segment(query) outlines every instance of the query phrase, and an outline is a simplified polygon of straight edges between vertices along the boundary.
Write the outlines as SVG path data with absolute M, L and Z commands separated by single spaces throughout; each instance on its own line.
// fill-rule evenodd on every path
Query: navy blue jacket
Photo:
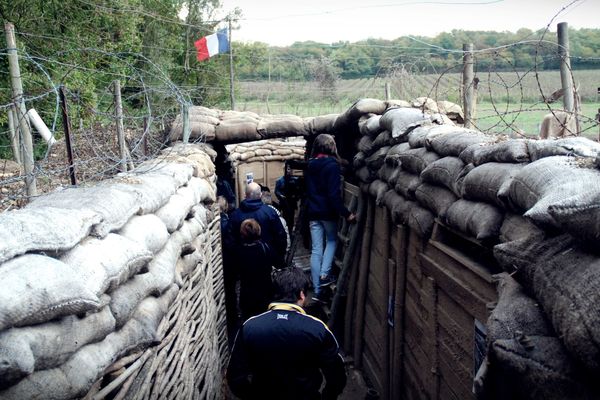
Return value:
M 341 187 L 340 168 L 337 160 L 333 157 L 320 157 L 310 159 L 308 163 L 308 168 L 306 172 L 307 202 L 307 211 L 309 220 L 318 220 L 337 221 L 339 216 L 348 217 L 351 212 L 344 206 L 341 194 Z
M 288 303 L 271 303 L 268 311 L 247 320 L 240 329 L 236 337 L 227 373 L 228 383 L 233 393 L 242 399 L 275 399 L 298 400 L 335 399 L 342 391 L 346 382 L 345 369 L 336 339 L 323 322 L 306 314 L 300 306 Z M 319 391 L 322 381 L 321 371 L 325 377 L 326 383 L 321 396 Z
M 230 216 L 230 228 L 234 241 L 237 245 L 241 245 L 240 229 L 242 222 L 246 219 L 252 218 L 256 220 L 261 227 L 261 238 L 272 250 L 276 261 L 274 265 L 281 267 L 284 261 L 287 244 L 287 236 L 278 214 L 275 210 L 262 202 L 261 199 L 246 199 L 241 202 L 239 207 Z

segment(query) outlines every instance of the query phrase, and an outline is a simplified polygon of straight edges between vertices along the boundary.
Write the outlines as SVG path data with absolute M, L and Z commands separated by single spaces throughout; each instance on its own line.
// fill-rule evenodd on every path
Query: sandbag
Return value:
M 394 223 L 401 225 L 408 225 L 409 212 L 413 207 L 417 207 L 418 205 L 417 203 L 406 199 L 403 196 L 399 195 L 394 200 L 391 216 Z
M 591 140 L 581 136 L 558 139 L 530 140 L 527 143 L 528 149 L 530 156 L 532 162 L 542 158 L 561 155 L 566 156 L 596 157 L 600 150 L 600 143 Z
M 356 171 L 355 176 L 361 181 L 368 184 L 372 182 L 376 179 L 376 172 L 372 170 L 366 166 L 364 166 Z
M 167 203 L 156 211 L 155 214 L 165 225 L 169 233 L 173 232 L 181 226 L 195 204 L 196 198 L 195 192 L 185 187 L 182 187 L 172 196 Z
M 391 132 L 387 131 L 381 131 L 383 132 L 379 133 L 373 141 L 373 149 L 378 149 L 385 146 L 389 146 L 393 143 L 392 142 Z
M 400 154 L 410 149 L 410 144 L 406 143 L 400 143 L 395 145 L 390 148 L 384 160 L 386 164 L 388 164 L 392 166 L 399 167 L 401 163 L 400 162 L 399 154 Z
M 565 231 L 593 246 L 597 246 L 597 242 L 600 237 L 600 193 L 597 189 L 589 188 L 591 189 L 566 198 L 555 204 L 548 205 L 548 212 L 555 222 Z
M 123 356 L 146 348 L 159 342 L 161 338 L 157 334 L 158 326 L 177 294 L 178 290 L 175 285 L 160 298 L 149 298 L 144 300 L 137 309 L 132 319 L 121 329 L 108 335 L 105 339 L 100 342 L 86 345 L 80 349 L 62 366 L 52 369 L 35 372 L 8 389 L 0 393 L 0 398 L 9 400 L 32 399 L 67 399 L 83 397 L 109 366 Z
M 58 320 L 26 327 L 9 329 L 0 333 L 0 389 L 4 389 L 36 371 L 57 367 L 67 361 L 72 354 L 84 345 L 102 340 L 109 334 L 115 330 L 115 320 L 110 311 L 110 307 L 106 306 L 99 311 L 87 314 L 83 318 L 73 315 L 67 316 Z
M 517 269 L 516 277 L 537 299 L 556 332 L 571 355 L 580 361 L 589 369 L 596 372 L 600 369 L 600 305 L 597 300 L 600 287 L 600 258 L 583 250 L 574 238 L 565 234 L 541 241 L 535 238 L 529 238 L 494 246 L 494 255 L 504 269 Z
M 50 257 L 34 254 L 27 254 L 13 259 L 0 265 L 0 281 L 4 287 L 0 291 L 0 331 L 15 326 L 22 326 L 45 322 L 57 317 L 97 310 L 100 305 L 100 301 L 97 295 L 88 288 L 88 283 L 81 278 L 76 268 Z
M 366 164 L 368 168 L 374 171 L 378 171 L 384 163 L 385 158 L 390 148 L 387 146 L 379 149 L 371 155 L 365 159 Z
M 427 123 L 412 130 L 408 135 L 408 141 L 411 147 L 414 148 L 424 147 L 428 146 L 431 140 L 438 136 L 448 134 L 464 131 L 466 129 L 447 124 L 441 124 Z
M 221 110 L 208 108 L 203 106 L 190 106 L 188 110 L 190 116 L 200 115 L 209 116 L 215 118 L 219 118 L 221 114 Z
M 311 119 L 308 123 L 307 129 L 310 134 L 314 135 L 324 133 L 330 133 L 333 131 L 333 127 L 335 122 L 338 117 L 338 114 L 329 114 L 327 115 L 317 116 Z
M 472 162 L 475 166 L 491 162 L 508 163 L 526 163 L 530 162 L 530 158 L 528 149 L 527 140 L 521 139 L 511 139 L 493 143 L 477 143 L 469 146 L 458 155 L 467 164 Z
M 409 208 L 408 213 L 407 223 L 410 228 L 420 237 L 425 239 L 430 237 L 432 232 L 435 219 L 435 215 L 433 213 L 426 209 L 417 205 L 415 205 Z
M 433 113 L 438 113 L 439 109 L 436 101 L 435 100 L 428 97 L 418 97 L 413 100 L 412 99 L 411 106 L 415 108 L 416 108 Z
M 407 171 L 418 175 L 430 164 L 440 158 L 437 154 L 428 150 L 424 148 L 417 148 L 413 149 L 410 149 L 403 152 L 399 152 L 397 156 L 401 164 L 403 169 Z
M 43 251 L 57 251 L 69 249 L 87 236 L 94 226 L 102 221 L 102 216 L 90 210 L 68 209 L 49 207 L 40 207 L 10 211 L 0 214 L 0 263 L 32 250 Z
M 488 143 L 494 141 L 494 137 L 477 132 L 466 130 L 467 131 L 440 135 L 429 141 L 430 147 L 440 156 L 453 156 L 458 157 L 462 151 L 463 151 L 468 147 L 474 144 Z
M 413 174 L 409 172 L 400 170 L 397 175 L 396 181 L 395 190 L 404 197 L 409 200 L 415 200 L 415 193 L 416 189 L 422 182 L 419 177 L 419 175 Z
M 460 197 L 462 193 L 462 184 L 459 186 L 459 179 L 465 175 L 465 164 L 458 157 L 444 157 L 432 162 L 423 169 L 420 175 L 422 181 L 436 185 L 442 186 L 452 191 L 455 195 Z
M 491 239 L 498 236 L 503 219 L 503 215 L 502 211 L 492 205 L 480 202 L 476 202 L 460 199 L 448 207 L 445 220 L 448 225 L 479 240 Z
M 397 178 L 397 173 L 398 175 L 399 168 L 390 166 L 391 165 L 385 164 L 378 170 L 377 174 L 378 178 L 383 181 L 387 183 L 392 187 L 394 186 L 396 182 L 391 182 L 389 181 L 393 178 Z
M 390 108 L 382 116 L 380 120 L 380 125 L 382 128 L 391 132 L 393 138 L 399 138 L 407 135 L 409 131 L 419 126 L 433 121 L 437 121 L 434 117 L 415 108 Z
M 373 139 L 368 136 L 363 136 L 359 141 L 357 145 L 357 149 L 358 151 L 363 153 L 367 156 L 369 156 L 374 151 L 373 146 Z
M 373 114 L 369 114 L 361 117 L 361 121 L 364 117 L 364 122 L 361 124 L 359 121 L 359 130 L 361 134 L 374 138 L 382 131 L 379 121 L 380 121 L 381 115 Z
M 505 197 L 508 195 L 509 187 L 513 178 L 522 170 L 525 164 L 512 164 L 491 162 L 476 167 L 466 174 L 462 183 L 462 197 L 468 200 L 481 201 L 490 203 L 506 209 L 510 201 Z
M 394 207 L 399 201 L 403 201 L 404 199 L 399 195 L 392 188 L 384 193 L 382 200 L 382 204 L 386 206 L 391 213 Z
M 206 119 L 206 117 L 194 118 L 190 117 L 189 123 L 190 131 L 189 139 L 198 139 L 204 141 L 213 141 L 216 136 L 216 124 L 209 123 Z M 183 121 L 176 119 L 171 126 L 168 139 L 171 141 L 183 140 Z
M 510 213 L 507 213 L 500 229 L 499 239 L 502 243 L 527 238 L 535 238 L 542 240 L 545 235 L 544 231 L 538 227 L 530 220 L 519 215 Z
M 251 121 L 237 122 L 232 120 L 224 120 L 215 128 L 215 140 L 223 142 L 231 142 L 252 141 L 262 139 L 261 135 L 257 132 L 258 122 Z
M 361 116 L 369 114 L 383 114 L 387 106 L 386 102 L 376 99 L 364 98 L 358 100 L 336 119 L 333 129 L 335 131 L 340 131 L 347 127 L 356 123 Z
M 464 123 L 464 115 L 461 106 L 455 103 L 446 100 L 437 101 L 438 112 L 442 113 L 446 115 L 452 119 L 457 121 L 459 123 Z
M 594 168 L 587 168 L 575 159 L 562 156 L 555 156 L 540 159 L 525 166 L 513 178 L 508 188 L 507 196 L 512 206 L 519 210 L 526 211 L 524 215 L 532 219 L 538 224 L 547 227 L 560 227 L 548 210 L 549 205 L 558 206 L 568 203 L 567 199 L 586 191 L 595 192 L 600 192 L 600 171 Z
M 285 137 L 290 136 L 305 136 L 309 133 L 305 128 L 304 123 L 301 117 L 293 116 L 289 116 L 284 118 L 278 117 L 264 118 L 259 121 L 256 129 L 259 135 L 263 138 Z
M 385 193 L 389 190 L 389 187 L 387 183 L 383 181 L 379 180 L 375 180 L 370 184 L 369 189 L 369 194 L 374 197 L 376 198 L 376 205 L 380 206 L 383 202 L 383 197 Z
M 448 209 L 458 198 L 457 196 L 447 189 L 439 186 L 432 185 L 427 183 L 423 183 L 416 188 L 415 192 L 415 196 L 420 205 L 431 211 L 437 216 L 444 217 Z
M 366 160 L 365 162 L 366 157 L 364 153 L 363 152 L 359 152 L 355 154 L 353 158 L 353 166 L 355 170 L 359 169 L 364 166 L 366 165 Z

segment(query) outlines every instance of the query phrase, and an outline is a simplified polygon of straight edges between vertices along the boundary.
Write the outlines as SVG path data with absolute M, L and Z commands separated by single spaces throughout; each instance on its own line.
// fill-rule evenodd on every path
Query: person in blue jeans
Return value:
M 321 289 L 335 282 L 331 269 L 335 253 L 337 241 L 337 220 L 341 216 L 352 222 L 356 219 L 355 214 L 351 213 L 345 206 L 342 199 L 340 160 L 334 138 L 328 134 L 319 134 L 314 141 L 311 156 L 305 176 L 307 192 L 307 212 L 310 228 L 312 245 L 310 263 L 314 294 L 313 301 L 322 302 Z

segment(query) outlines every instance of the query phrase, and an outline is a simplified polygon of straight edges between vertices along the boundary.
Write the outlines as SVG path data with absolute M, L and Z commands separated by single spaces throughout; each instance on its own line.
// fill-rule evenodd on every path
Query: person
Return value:
M 288 226 L 286 220 L 282 217 L 281 213 L 273 203 L 273 199 L 271 193 L 263 190 L 261 194 L 261 201 L 270 207 L 276 212 L 279 217 L 286 234 L 286 240 L 287 244 L 286 249 L 286 254 L 290 249 L 291 243 Z
M 243 321 L 266 310 L 269 304 L 273 299 L 273 292 L 271 280 L 271 276 L 273 261 L 272 253 L 268 246 L 260 239 L 261 233 L 261 228 L 257 221 L 253 219 L 247 219 L 242 222 L 240 229 L 242 243 L 236 252 L 237 263 L 239 271 L 240 281 L 240 296 L 239 303 Z
M 341 184 L 339 158 L 334 138 L 328 134 L 319 134 L 313 144 L 312 156 L 308 163 L 306 174 L 307 200 L 307 210 L 312 244 L 310 262 L 314 294 L 313 301 L 322 302 L 321 289 L 335 282 L 331 269 L 335 253 L 337 241 L 337 221 L 340 215 L 350 222 L 355 221 L 355 215 L 344 206 L 341 194 Z
M 246 321 L 239 330 L 234 343 L 226 375 L 229 386 L 235 395 L 242 399 L 284 399 L 289 400 L 336 399 L 346 385 L 346 377 L 344 365 L 336 338 L 322 321 L 306 314 L 303 308 L 310 281 L 301 269 L 292 267 L 275 272 L 273 279 L 276 302 L 270 304 L 267 311 Z M 325 379 L 325 385 L 321 394 L 322 374 Z
M 261 201 L 261 186 L 255 182 L 251 182 L 246 186 L 245 195 L 246 198 L 240 204 L 238 208 L 231 213 L 230 218 L 231 231 L 235 242 L 238 246 L 241 244 L 240 229 L 242 222 L 247 219 L 252 218 L 258 222 L 261 228 L 261 238 L 269 247 L 273 253 L 276 267 L 282 267 L 285 262 L 285 254 L 287 243 L 285 231 L 277 213 L 270 207 Z
M 229 206 L 227 199 L 223 196 L 217 196 L 217 202 L 220 212 L 220 221 L 222 245 L 223 275 L 225 294 L 225 301 L 227 328 L 229 343 L 230 347 L 232 346 L 234 337 L 239 325 L 238 306 L 237 301 L 236 286 L 238 278 L 234 260 L 232 256 L 235 248 L 230 230 L 230 224 L 228 212 Z
M 293 231 L 298 200 L 300 199 L 303 189 L 303 184 L 300 176 L 294 176 L 292 170 L 292 163 L 289 159 L 285 164 L 284 169 L 284 175 L 277 179 L 275 185 L 275 193 L 280 205 L 281 211 L 289 229 Z M 297 160 L 295 163 L 298 164 Z

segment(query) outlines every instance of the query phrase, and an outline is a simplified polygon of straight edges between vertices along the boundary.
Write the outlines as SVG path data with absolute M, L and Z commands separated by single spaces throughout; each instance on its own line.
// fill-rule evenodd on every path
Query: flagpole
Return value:
M 234 86 L 234 77 L 233 54 L 233 49 L 231 37 L 232 37 L 232 31 L 231 16 L 229 16 L 228 20 L 229 30 L 228 28 L 229 50 L 230 72 L 230 96 L 231 110 L 235 110 Z

